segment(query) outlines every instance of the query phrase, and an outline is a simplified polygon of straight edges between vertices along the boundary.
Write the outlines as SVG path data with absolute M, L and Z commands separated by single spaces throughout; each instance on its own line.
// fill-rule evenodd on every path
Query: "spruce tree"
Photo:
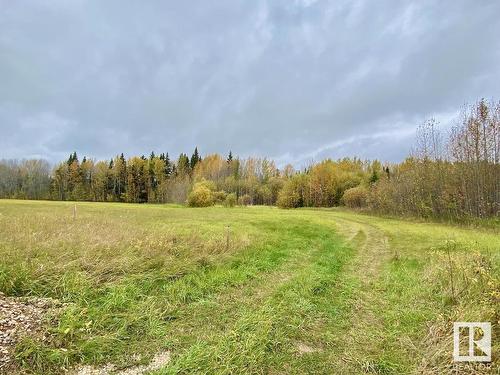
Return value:
M 168 177 L 172 175 L 173 173 L 172 165 L 169 158 L 168 151 L 164 157 L 165 165 L 165 175 Z
M 190 162 L 189 158 L 186 154 L 182 153 L 181 153 L 178 159 L 177 166 L 177 173 L 180 175 L 186 175 L 190 173 Z
M 123 200 L 124 197 L 127 190 L 127 185 L 128 181 L 127 174 L 127 163 L 123 153 L 121 153 L 117 165 L 117 171 L 118 179 L 117 190 L 116 194 L 118 200 Z
M 196 146 L 193 154 L 192 154 L 190 162 L 190 167 L 192 171 L 196 165 L 201 159 L 199 155 L 197 147 Z
M 68 165 L 70 165 L 74 162 L 79 160 L 78 159 L 76 151 L 71 154 L 70 155 L 67 162 Z

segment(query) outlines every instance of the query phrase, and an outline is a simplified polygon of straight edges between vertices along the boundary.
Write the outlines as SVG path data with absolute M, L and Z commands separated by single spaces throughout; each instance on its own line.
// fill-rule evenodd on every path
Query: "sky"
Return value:
M 282 165 L 289 163 L 299 166 L 311 161 L 348 156 L 393 161 L 402 160 L 412 147 L 416 127 L 430 117 L 436 118 L 445 129 L 452 124 L 463 105 L 481 98 L 500 100 L 500 1 L 410 1 L 219 0 L 213 1 L 39 0 L 0 0 L 0 158 L 44 158 L 52 162 L 66 159 L 71 151 L 98 159 L 109 158 L 122 152 L 127 156 L 166 152 L 175 157 L 181 152 L 191 153 L 196 145 L 203 156 L 213 152 L 272 158 Z

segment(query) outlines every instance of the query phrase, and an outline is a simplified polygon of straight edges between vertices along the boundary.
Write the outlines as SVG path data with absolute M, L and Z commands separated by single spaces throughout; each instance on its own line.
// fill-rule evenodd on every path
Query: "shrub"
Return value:
M 304 178 L 298 175 L 296 175 L 291 178 L 287 180 L 282 189 L 278 194 L 276 205 L 281 208 L 295 208 L 303 206 L 303 200 L 300 192 L 303 190 L 304 184 Z
M 246 194 L 241 196 L 240 196 L 238 200 L 238 204 L 244 206 L 250 205 L 254 202 L 252 202 L 252 198 L 250 195 Z
M 300 203 L 300 195 L 295 191 L 291 189 L 286 189 L 284 188 L 279 192 L 277 200 L 276 205 L 281 208 L 296 208 L 300 206 L 299 201 Z
M 210 189 L 205 182 L 200 182 L 195 184 L 192 190 L 188 196 L 188 201 L 187 199 L 188 206 L 193 207 L 206 207 L 214 205 L 214 194 Z
M 363 186 L 358 186 L 346 190 L 342 197 L 342 203 L 346 206 L 352 208 L 362 208 L 367 206 L 368 196 L 369 196 L 369 192 L 367 188 Z
M 195 185 L 202 185 L 206 187 L 211 191 L 214 192 L 216 188 L 215 182 L 211 181 L 212 180 L 201 179 L 201 180 L 196 182 Z
M 227 193 L 224 191 L 217 191 L 213 193 L 214 201 L 216 204 L 220 204 L 224 202 L 225 202 L 226 196 L 227 198 Z
M 228 193 L 223 203 L 224 206 L 227 207 L 233 207 L 236 205 L 237 201 L 236 195 L 234 193 L 230 193 L 229 195 Z

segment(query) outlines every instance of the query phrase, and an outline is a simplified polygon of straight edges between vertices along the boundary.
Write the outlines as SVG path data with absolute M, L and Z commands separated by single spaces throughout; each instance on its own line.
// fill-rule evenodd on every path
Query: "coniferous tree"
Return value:
M 177 165 L 177 175 L 183 176 L 188 175 L 189 175 L 190 171 L 190 162 L 189 158 L 186 154 L 182 153 L 181 153 L 178 160 Z
M 124 200 L 127 188 L 127 163 L 123 153 L 119 156 L 121 157 L 117 158 L 115 165 L 116 171 L 115 179 L 116 177 L 116 187 L 115 196 L 116 200 L 120 201 Z
M 71 154 L 70 155 L 68 159 L 67 164 L 70 165 L 75 161 L 78 161 L 78 159 L 76 151 Z
M 168 152 L 167 152 L 164 157 L 165 165 L 165 175 L 166 177 L 170 177 L 173 173 L 173 167 L 170 160 Z
M 199 155 L 197 147 L 195 147 L 195 149 L 191 157 L 190 164 L 190 169 L 193 170 L 194 170 L 194 168 L 199 161 L 201 161 L 201 159 Z

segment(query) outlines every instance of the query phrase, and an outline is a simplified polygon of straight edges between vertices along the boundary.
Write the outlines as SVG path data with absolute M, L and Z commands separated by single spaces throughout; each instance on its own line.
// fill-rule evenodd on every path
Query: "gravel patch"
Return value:
M 16 343 L 24 336 L 28 336 L 40 334 L 43 320 L 49 310 L 61 306 L 61 303 L 55 300 L 46 298 L 7 297 L 0 291 L 0 372 L 4 372 L 13 365 L 13 353 Z
M 152 371 L 158 370 L 169 363 L 171 355 L 169 351 L 165 351 L 159 353 L 154 356 L 151 362 L 147 365 L 140 365 L 121 370 L 117 370 L 114 365 L 108 364 L 102 367 L 97 368 L 92 366 L 83 366 L 76 370 L 76 375 L 140 375 L 145 374 Z

